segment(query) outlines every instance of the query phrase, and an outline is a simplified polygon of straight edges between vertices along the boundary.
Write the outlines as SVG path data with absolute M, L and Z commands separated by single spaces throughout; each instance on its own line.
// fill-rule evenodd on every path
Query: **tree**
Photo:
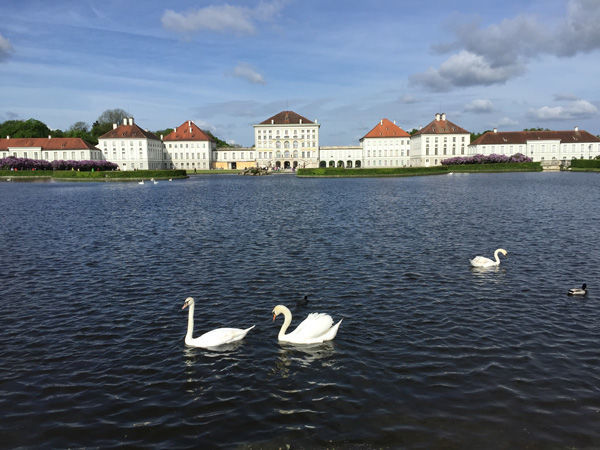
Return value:
M 492 131 L 490 130 L 486 130 L 480 133 L 470 133 L 470 140 L 471 144 L 473 142 L 481 136 L 486 133 Z
M 164 138 L 165 137 L 173 131 L 175 130 L 172 128 L 168 128 L 163 130 L 158 130 L 153 133 L 160 138 L 161 134 Z
M 415 128 L 412 129 L 412 130 L 408 132 L 411 136 L 417 133 L 419 130 Z
M 46 124 L 36 119 L 31 118 L 25 121 L 21 120 L 9 120 L 0 125 L 0 136 L 4 137 L 9 136 L 16 138 L 37 138 L 46 137 L 51 134 L 51 131 Z
M 89 132 L 89 126 L 86 122 L 80 121 L 73 123 L 69 129 L 70 132 Z
M 115 109 L 111 109 L 105 110 L 97 119 L 98 124 L 108 124 L 112 125 L 114 123 L 118 123 L 122 122 L 122 118 L 131 117 L 129 113 L 121 109 L 117 108 Z

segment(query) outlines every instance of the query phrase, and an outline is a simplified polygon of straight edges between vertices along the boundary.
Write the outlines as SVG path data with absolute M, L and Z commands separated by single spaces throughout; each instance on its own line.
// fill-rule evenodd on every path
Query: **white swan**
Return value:
M 153 179 L 153 183 L 154 185 L 158 184 L 158 181 L 154 180 Z
M 144 184 L 144 180 L 140 180 L 142 181 L 138 182 L 138 184 L 143 185 Z
M 575 288 L 569 289 L 568 294 L 569 295 L 581 295 L 585 296 L 587 293 L 587 285 L 584 283 L 581 288 Z
M 275 320 L 276 316 L 283 313 L 285 319 L 278 335 L 279 342 L 287 342 L 297 344 L 311 344 L 320 343 L 334 339 L 337 333 L 339 327 L 343 319 L 338 322 L 337 324 L 333 325 L 333 320 L 330 315 L 321 313 L 312 313 L 308 315 L 306 319 L 299 324 L 294 331 L 288 334 L 284 334 L 292 321 L 292 315 L 289 309 L 282 305 L 277 305 L 273 310 L 273 320 Z
M 494 260 L 481 256 L 477 256 L 470 260 L 471 265 L 474 267 L 490 267 L 497 266 L 501 263 L 498 256 L 500 252 L 505 256 L 507 255 L 507 251 L 503 249 L 499 248 L 494 253 Z
M 246 329 L 230 328 L 219 328 L 208 332 L 196 338 L 192 337 L 194 325 L 194 300 L 192 297 L 188 297 L 185 301 L 182 310 L 189 306 L 190 307 L 188 315 L 188 326 L 185 338 L 185 344 L 189 346 L 205 348 L 214 347 L 238 341 L 244 338 L 246 335 L 254 326 Z

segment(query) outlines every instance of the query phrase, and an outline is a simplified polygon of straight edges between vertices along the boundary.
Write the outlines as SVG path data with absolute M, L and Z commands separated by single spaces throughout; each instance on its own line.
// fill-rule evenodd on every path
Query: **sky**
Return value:
M 320 145 L 357 145 L 360 139 L 384 117 L 394 121 L 406 131 L 429 124 L 437 113 L 446 113 L 448 120 L 476 134 L 492 127 L 504 132 L 539 127 L 557 130 L 582 129 L 600 135 L 600 0 L 442 0 L 253 0 L 233 1 L 205 0 L 139 1 L 127 3 L 120 0 L 0 0 L 0 121 L 35 118 L 52 128 L 66 130 L 78 120 L 91 124 L 107 109 L 121 108 L 130 113 L 140 127 L 153 131 L 176 127 L 189 119 L 226 141 L 244 146 L 254 145 L 253 126 L 286 109 L 320 123 Z

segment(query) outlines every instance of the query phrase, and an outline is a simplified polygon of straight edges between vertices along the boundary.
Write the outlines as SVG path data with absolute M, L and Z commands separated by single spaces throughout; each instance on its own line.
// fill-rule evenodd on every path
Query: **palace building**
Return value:
M 128 118 L 124 118 L 122 124 L 113 124 L 113 129 L 98 138 L 99 141 L 98 146 L 102 151 L 105 160 L 112 162 L 117 164 L 121 170 L 134 170 L 138 169 L 147 170 L 167 168 L 165 160 L 164 147 L 163 143 L 160 138 L 150 132 L 139 127 L 134 121 L 133 117 Z
M 447 120 L 445 113 L 437 113 L 434 120 L 414 134 L 410 140 L 410 155 L 411 166 L 418 167 L 427 167 L 440 165 L 442 160 L 456 156 L 467 156 L 470 139 L 470 132 Z
M 309 167 L 318 167 L 319 155 L 319 125 L 316 120 L 313 122 L 292 111 L 283 111 L 258 124 L 253 125 L 256 155 L 256 160 L 259 167 L 289 169 Z
M 569 161 L 574 158 L 581 159 L 592 159 L 600 154 L 600 138 L 576 127 L 572 130 L 564 131 L 529 131 L 499 132 L 495 129 L 484 134 L 471 143 L 468 150 L 470 155 L 481 154 L 485 155 L 496 154 L 510 156 L 519 153 L 531 158 L 534 162 L 553 161 L 551 160 Z
M 364 163 L 364 167 L 368 168 L 381 167 L 406 167 L 410 165 L 410 135 L 396 124 L 396 123 L 384 118 L 370 131 L 364 136 L 360 140 L 363 151 L 362 156 Z
M 46 138 L 12 138 L 8 136 L 4 139 L 0 139 L 0 158 L 12 156 L 20 158 L 25 158 L 37 160 L 45 160 L 50 162 L 58 160 L 86 161 L 91 160 L 103 160 L 102 155 L 100 150 L 82 139 L 73 137 L 67 138 L 53 138 L 51 135 Z
M 214 141 L 192 121 L 188 120 L 175 129 L 165 137 L 161 136 L 165 150 L 165 164 L 167 168 L 191 170 L 198 169 L 206 170 L 213 168 L 213 153 L 216 149 L 216 145 Z

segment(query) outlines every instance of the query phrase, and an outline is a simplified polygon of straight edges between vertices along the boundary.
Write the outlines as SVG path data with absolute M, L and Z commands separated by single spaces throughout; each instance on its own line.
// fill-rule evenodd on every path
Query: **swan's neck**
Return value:
M 278 339 L 280 340 L 284 337 L 287 330 L 290 324 L 292 319 L 292 315 L 289 309 L 285 308 L 283 311 L 284 317 L 284 322 L 282 326 L 278 335 Z
M 499 252 L 500 254 L 499 250 L 496 250 L 494 254 L 495 259 L 495 263 L 498 264 L 500 263 L 499 256 Z
M 189 306 L 188 317 L 188 324 L 187 331 L 185 339 L 187 341 L 191 339 L 192 339 L 193 330 L 194 326 L 194 303 L 193 303 Z

